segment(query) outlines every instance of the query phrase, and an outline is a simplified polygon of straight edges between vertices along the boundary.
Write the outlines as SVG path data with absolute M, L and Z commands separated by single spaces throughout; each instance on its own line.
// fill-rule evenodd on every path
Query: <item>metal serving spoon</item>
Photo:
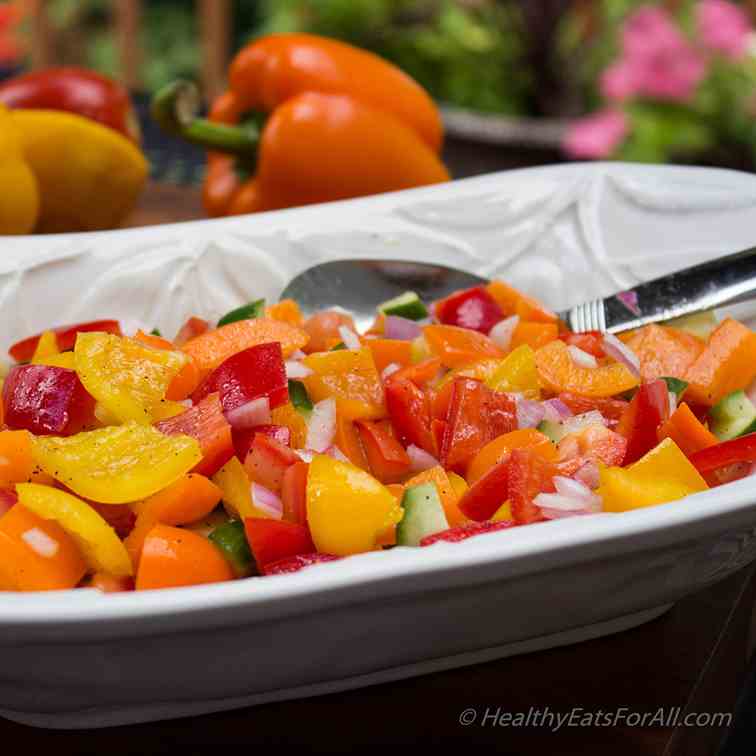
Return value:
M 756 247 L 754 247 L 658 278 L 627 291 L 581 304 L 559 314 L 574 332 L 598 330 L 613 333 L 698 312 L 745 301 L 756 296 Z M 306 316 L 324 308 L 337 307 L 349 310 L 360 328 L 366 327 L 373 321 L 377 305 L 407 291 L 415 291 L 424 302 L 440 299 L 457 290 L 488 283 L 483 277 L 438 264 L 393 260 L 346 259 L 318 264 L 297 275 L 283 291 L 282 298 L 295 298 Z

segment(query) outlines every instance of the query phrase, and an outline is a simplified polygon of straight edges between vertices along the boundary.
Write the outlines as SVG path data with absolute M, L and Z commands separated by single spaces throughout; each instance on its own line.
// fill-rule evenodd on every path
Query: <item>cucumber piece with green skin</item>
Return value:
M 405 491 L 401 505 L 404 510 L 403 517 L 396 527 L 396 545 L 413 546 L 419 546 L 422 538 L 448 529 L 449 525 L 437 489 L 433 483 L 424 483 L 410 488 Z
M 415 292 L 409 291 L 397 297 L 382 303 L 378 307 L 379 312 L 388 315 L 397 316 L 413 320 L 420 320 L 428 316 L 428 311 L 426 307 Z
M 558 444 L 566 435 L 563 424 L 562 423 L 546 420 L 544 420 L 537 426 L 537 430 L 549 438 L 554 444 Z
M 742 389 L 726 396 L 710 410 L 711 429 L 715 436 L 722 441 L 733 439 L 750 431 L 756 422 L 756 407 L 746 395 Z
M 225 314 L 218 322 L 218 328 L 230 323 L 242 320 L 259 318 L 265 313 L 265 299 L 260 299 L 248 303 Z
M 313 409 L 313 405 L 310 399 L 305 386 L 301 381 L 289 379 L 288 382 L 289 397 L 292 404 L 304 417 L 308 419 Z
M 237 577 L 247 577 L 256 573 L 256 566 L 246 538 L 244 524 L 239 520 L 230 520 L 215 528 L 208 537 L 220 550 L 228 562 Z
M 680 399 L 689 385 L 687 381 L 672 377 L 661 377 L 667 385 L 668 391 L 675 394 L 678 400 Z

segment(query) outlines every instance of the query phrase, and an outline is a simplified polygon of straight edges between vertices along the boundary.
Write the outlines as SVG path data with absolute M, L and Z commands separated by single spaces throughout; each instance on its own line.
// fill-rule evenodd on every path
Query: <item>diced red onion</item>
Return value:
M 535 427 L 544 419 L 545 413 L 545 409 L 540 402 L 529 400 L 521 397 L 517 399 L 516 410 L 518 428 L 531 428 Z
M 386 315 L 384 323 L 384 336 L 389 339 L 404 340 L 412 340 L 421 335 L 422 331 L 420 325 L 415 321 L 398 316 L 390 315 Z
M 756 378 L 745 390 L 745 392 L 750 401 L 756 405 Z
M 607 426 L 607 421 L 598 410 L 591 410 L 591 411 L 574 416 L 564 421 L 563 426 L 566 435 L 571 433 L 575 433 L 591 425 L 598 425 Z
M 36 527 L 32 527 L 21 534 L 21 539 L 38 555 L 45 558 L 51 558 L 55 556 L 59 549 L 59 543 L 43 531 Z
M 575 472 L 574 476 L 575 480 L 578 480 L 583 483 L 591 489 L 597 488 L 600 482 L 600 476 L 598 464 L 594 461 L 588 461 L 580 468 Z
M 676 392 L 668 391 L 669 403 L 669 411 L 670 415 L 674 413 L 677 407 L 678 400 Z
M 563 476 L 554 476 L 553 480 L 557 493 L 563 496 L 586 502 L 586 504 L 600 507 L 601 501 L 600 497 L 591 490 L 587 485 L 580 481 Z
M 518 315 L 513 315 L 500 321 L 493 326 L 488 334 L 490 339 L 500 348 L 505 351 L 509 349 L 514 331 L 519 323 L 520 319 Z
M 568 510 L 546 507 L 540 507 L 540 511 L 543 517 L 547 520 L 553 520 L 585 515 L 594 514 L 594 512 L 584 508 Z
M 281 519 L 283 514 L 283 507 L 281 499 L 273 492 L 257 483 L 252 483 L 251 488 L 253 502 L 256 508 L 260 510 L 273 519 Z
M 266 397 L 259 397 L 225 413 L 226 419 L 232 428 L 240 430 L 271 423 L 271 416 L 269 399 Z
M 319 453 L 325 452 L 332 443 L 336 429 L 336 404 L 334 398 L 327 398 L 315 404 L 307 425 L 306 448 L 311 449 Z
M 312 460 L 316 452 L 308 449 L 297 449 L 295 451 L 302 461 L 309 464 Z
M 415 445 L 411 444 L 406 450 L 411 462 L 411 472 L 418 473 L 430 469 L 439 465 L 439 461 L 432 455 L 426 451 Z
M 562 495 L 558 493 L 540 493 L 532 500 L 537 506 L 552 509 L 567 511 L 580 511 L 588 509 L 588 505 L 585 501 Z
M 301 362 L 293 360 L 287 360 L 285 363 L 286 374 L 288 379 L 298 379 L 306 377 L 312 374 L 313 371 Z
M 606 355 L 625 365 L 635 377 L 640 376 L 640 359 L 630 348 L 614 335 L 607 333 L 603 339 L 603 348 Z
M 596 358 L 592 355 L 582 350 L 574 345 L 569 345 L 567 348 L 570 355 L 573 361 L 577 366 L 587 368 L 597 368 L 598 364 Z
M 553 422 L 560 422 L 573 416 L 573 414 L 569 407 L 561 400 L 557 398 L 553 398 L 547 400 L 542 403 L 545 411 L 544 419 Z
M 301 350 L 297 350 L 290 355 L 290 359 L 297 360 L 301 360 L 305 358 L 306 354 Z
M 355 332 L 347 326 L 341 324 L 338 329 L 339 334 L 345 346 L 350 350 L 359 350 L 361 347 L 361 343 L 359 338 Z
M 384 369 L 381 373 L 381 378 L 384 383 L 391 375 L 399 370 L 402 367 L 396 363 L 389 363 Z

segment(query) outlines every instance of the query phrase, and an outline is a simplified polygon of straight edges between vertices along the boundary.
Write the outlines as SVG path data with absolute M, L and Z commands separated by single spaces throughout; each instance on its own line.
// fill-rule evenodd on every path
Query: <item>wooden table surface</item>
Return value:
M 575 645 L 348 692 L 180 720 L 93 731 L 42 731 L 0 720 L 0 743 L 23 742 L 25 751 L 61 754 L 110 754 L 195 753 L 205 748 L 218 755 L 227 750 L 258 746 L 295 748 L 305 752 L 332 753 L 383 747 L 441 743 L 466 748 L 480 746 L 505 754 L 542 754 L 600 756 L 711 756 L 726 730 L 725 726 L 569 727 L 553 733 L 547 726 L 503 727 L 490 725 L 494 712 L 515 714 L 538 710 L 565 713 L 577 706 L 584 713 L 610 712 L 643 713 L 680 706 L 681 712 L 732 712 L 752 652 L 751 629 L 756 583 L 753 566 L 677 603 L 667 614 L 640 627 L 615 635 Z M 202 217 L 198 190 L 152 185 L 128 225 L 148 224 Z M 479 722 L 463 727 L 459 721 L 462 711 L 473 708 Z M 488 710 L 487 725 L 479 724 Z M 212 665 L 212 658 L 195 661 Z

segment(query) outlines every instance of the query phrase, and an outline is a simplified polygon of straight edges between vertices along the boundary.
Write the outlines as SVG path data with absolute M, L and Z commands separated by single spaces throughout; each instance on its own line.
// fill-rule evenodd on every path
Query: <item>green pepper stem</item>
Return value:
M 244 123 L 243 127 L 218 123 L 197 117 L 200 104 L 199 91 L 194 83 L 183 80 L 177 80 L 160 89 L 154 96 L 151 103 L 151 115 L 164 131 L 204 148 L 246 158 L 255 158 L 260 138 L 260 128 L 253 122 Z

